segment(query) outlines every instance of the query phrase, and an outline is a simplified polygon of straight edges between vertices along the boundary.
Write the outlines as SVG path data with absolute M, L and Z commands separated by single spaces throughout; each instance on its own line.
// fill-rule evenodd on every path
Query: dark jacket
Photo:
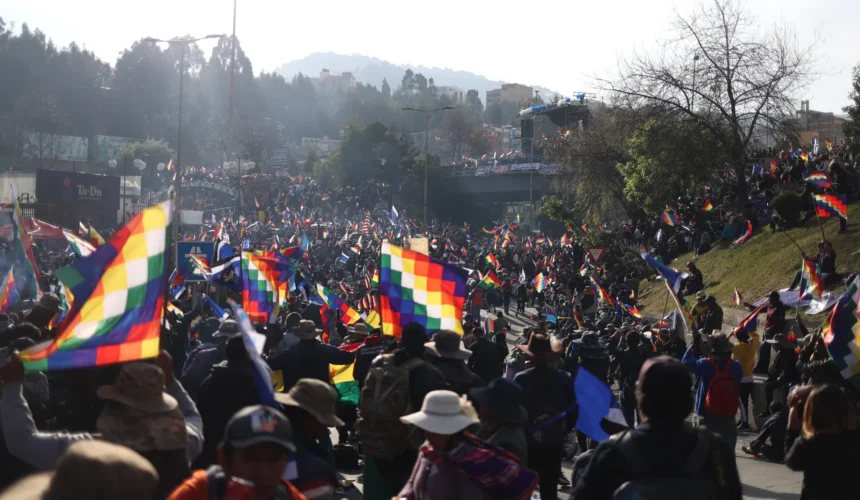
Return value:
M 694 448 L 696 436 L 688 425 L 662 425 L 646 421 L 631 431 L 631 438 L 642 458 L 649 468 L 651 477 L 662 478 L 689 477 L 684 471 L 684 467 Z M 612 498 L 614 491 L 624 483 L 633 479 L 633 472 L 630 468 L 625 457 L 617 448 L 614 441 L 604 441 L 595 450 L 585 471 L 575 486 L 570 499 L 575 500 L 608 500 Z M 716 440 L 719 446 L 722 473 L 728 493 L 727 498 L 731 500 L 742 500 L 742 488 L 736 463 L 734 450 L 730 449 L 720 440 Z M 718 472 L 711 452 L 702 470 L 712 470 Z
M 194 469 L 207 468 L 217 462 L 217 445 L 222 441 L 227 423 L 234 414 L 244 407 L 259 404 L 260 400 L 251 365 L 237 367 L 225 361 L 213 367 L 209 376 L 203 381 L 198 392 L 197 407 L 203 421 L 204 442 L 202 451 L 194 463 Z
M 305 339 L 277 356 L 268 360 L 269 365 L 272 370 L 282 370 L 284 382 L 284 390 L 288 391 L 297 381 L 303 378 L 311 378 L 330 383 L 331 379 L 329 368 L 329 364 L 340 365 L 345 365 L 353 363 L 355 359 L 355 353 L 341 350 L 333 346 L 322 343 L 314 339 Z
M 198 390 L 203 381 L 209 376 L 212 367 L 225 360 L 226 343 L 223 342 L 215 346 L 203 348 L 196 352 L 192 352 L 193 358 L 190 355 L 187 362 L 188 366 L 183 373 L 181 380 L 183 386 L 193 400 L 197 401 Z
M 723 309 L 718 305 L 715 304 L 710 307 L 704 315 L 700 330 L 706 334 L 711 334 L 715 330 L 721 330 L 723 321 Z
M 668 342 L 657 344 L 658 353 L 662 355 L 667 355 L 679 360 L 682 358 L 687 349 L 685 341 L 679 338 L 673 336 Z
M 409 387 L 411 411 L 419 411 L 422 406 L 426 394 L 435 390 L 451 389 L 440 370 L 428 362 L 425 362 L 410 370 L 409 375 Z M 394 363 L 398 366 L 402 365 L 412 358 L 406 351 L 401 349 L 395 352 Z
M 292 482 L 294 486 L 304 493 L 312 491 L 322 494 L 327 491 L 333 496 L 338 483 L 334 454 L 330 447 L 326 448 L 316 441 L 309 438 L 301 433 L 295 433 L 293 438 L 296 448 L 294 456 L 298 475 Z M 325 496 L 316 496 L 313 498 L 330 498 Z
M 860 467 L 860 429 L 839 434 L 819 434 L 810 438 L 798 437 L 800 431 L 790 430 L 786 437 L 786 448 L 785 463 L 791 470 L 804 472 L 804 476 L 800 500 L 838 499 L 857 498 L 856 474 Z
M 429 360 L 442 374 L 450 389 L 460 395 L 464 395 L 471 389 L 477 387 L 481 387 L 485 385 L 479 376 L 470 370 L 463 360 L 444 358 L 439 358 L 430 356 Z
M 481 337 L 469 348 L 472 352 L 472 356 L 467 360 L 467 367 L 480 377 L 484 384 L 487 384 L 494 379 L 502 376 L 503 372 L 503 366 L 507 353 L 501 346 L 489 340 L 485 337 Z
M 356 352 L 355 364 L 353 368 L 353 377 L 358 383 L 361 388 L 369 371 L 372 363 L 375 358 L 384 352 L 386 346 L 383 342 L 383 337 L 379 336 L 370 336 L 365 338 L 363 344 Z
M 797 362 L 798 356 L 794 348 L 784 347 L 779 347 L 777 351 L 776 356 L 769 370 L 767 381 L 777 386 L 781 386 L 790 383 L 799 381 L 800 377 L 797 368 Z
M 539 415 L 549 402 L 560 413 L 567 410 L 565 427 L 567 431 L 572 429 L 578 418 L 578 408 L 570 375 L 563 371 L 541 364 L 533 368 L 528 369 L 519 373 L 514 377 L 514 381 L 521 387 L 526 396 L 524 405 L 530 416 Z M 564 445 L 563 440 L 557 443 L 550 443 L 549 446 L 560 447 Z M 528 430 L 529 424 L 525 426 Z

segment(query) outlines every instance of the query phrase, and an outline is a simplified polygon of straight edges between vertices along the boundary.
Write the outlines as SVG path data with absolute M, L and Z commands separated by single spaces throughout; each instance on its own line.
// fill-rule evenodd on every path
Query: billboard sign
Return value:
M 140 142 L 139 139 L 112 136 L 94 135 L 94 149 L 93 147 L 94 162 L 99 163 L 106 163 L 112 159 L 119 161 L 116 157 L 118 149 L 123 145 L 129 143 Z
M 273 148 L 270 153 L 268 161 L 268 166 L 275 168 L 286 168 L 289 164 L 289 158 L 290 156 L 288 148 Z
M 61 202 L 79 213 L 114 213 L 120 209 L 120 178 L 116 176 L 107 176 L 55 170 L 39 169 L 36 175 L 36 196 L 38 200 L 57 204 Z
M 88 158 L 88 139 L 83 137 L 70 136 L 54 134 L 34 132 L 25 132 L 23 135 L 23 157 L 28 158 L 86 162 Z

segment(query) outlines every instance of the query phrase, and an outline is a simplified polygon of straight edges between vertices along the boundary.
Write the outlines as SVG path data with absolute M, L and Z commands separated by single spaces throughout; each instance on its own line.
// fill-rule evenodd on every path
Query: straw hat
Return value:
M 322 424 L 328 427 L 341 427 L 345 423 L 334 414 L 337 401 L 337 393 L 330 385 L 319 380 L 306 378 L 300 380 L 292 387 L 288 393 L 279 393 L 275 394 L 276 401 L 287 406 L 297 407 L 304 410 Z
M 178 407 L 178 403 L 175 398 L 164 392 L 165 382 L 165 376 L 161 369 L 156 365 L 138 362 L 123 365 L 117 378 L 115 384 L 98 387 L 97 395 L 102 399 L 115 401 L 127 406 L 146 413 L 159 413 L 171 411 Z
M 475 424 L 479 423 L 479 419 L 474 414 L 474 410 L 465 398 L 461 399 L 455 392 L 444 390 L 436 390 L 428 393 L 423 402 L 421 411 L 404 416 L 400 420 L 405 423 L 414 425 L 421 429 L 435 434 L 446 435 L 453 435 Z

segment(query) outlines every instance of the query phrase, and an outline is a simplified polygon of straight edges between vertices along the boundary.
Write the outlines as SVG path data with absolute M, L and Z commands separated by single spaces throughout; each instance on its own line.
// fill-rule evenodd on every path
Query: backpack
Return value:
M 206 478 L 208 494 L 208 500 L 221 500 L 227 498 L 235 499 L 238 498 L 254 498 L 254 485 L 237 478 L 229 478 L 224 471 L 219 465 L 212 465 L 206 471 Z M 281 484 L 276 488 L 274 500 L 291 500 L 293 496 L 285 485 Z
M 556 384 L 557 379 L 554 375 L 552 380 L 539 384 L 531 388 L 526 400 L 526 406 L 529 416 L 525 427 L 528 447 L 545 448 L 558 447 L 564 440 L 566 432 L 566 416 L 570 408 L 563 408 L 559 403 L 564 396 L 564 391 L 572 391 L 572 387 Z
M 740 384 L 729 369 L 731 362 L 727 363 L 725 367 L 721 370 L 710 358 L 709 361 L 714 368 L 715 373 L 711 378 L 705 397 L 705 408 L 709 414 L 720 417 L 726 417 L 733 416 L 737 413 L 739 406 L 739 392 Z
M 696 441 L 692 452 L 685 463 L 684 471 L 675 477 L 654 477 L 646 461 L 637 448 L 628 430 L 610 437 L 632 471 L 632 479 L 626 482 L 616 489 L 612 496 L 613 500 L 687 500 L 693 498 L 700 500 L 722 500 L 727 498 L 726 482 L 720 455 L 719 443 L 714 435 L 704 429 L 695 428 Z M 713 457 L 716 470 L 702 470 L 709 455 Z
M 401 422 L 400 417 L 412 412 L 409 385 L 409 372 L 425 362 L 419 358 L 412 358 L 399 367 L 394 364 L 394 354 L 381 355 L 376 365 L 371 367 L 362 389 L 359 405 L 360 416 L 357 425 L 359 435 L 364 453 L 370 457 L 389 460 L 395 458 L 408 449 L 416 432 L 413 427 Z

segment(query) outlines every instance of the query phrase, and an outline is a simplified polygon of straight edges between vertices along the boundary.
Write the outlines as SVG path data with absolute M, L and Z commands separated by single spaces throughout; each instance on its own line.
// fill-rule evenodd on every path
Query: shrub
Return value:
M 801 213 L 803 209 L 803 201 L 800 195 L 792 191 L 785 191 L 776 196 L 771 203 L 774 211 L 781 217 L 788 227 L 795 226 L 800 220 Z

